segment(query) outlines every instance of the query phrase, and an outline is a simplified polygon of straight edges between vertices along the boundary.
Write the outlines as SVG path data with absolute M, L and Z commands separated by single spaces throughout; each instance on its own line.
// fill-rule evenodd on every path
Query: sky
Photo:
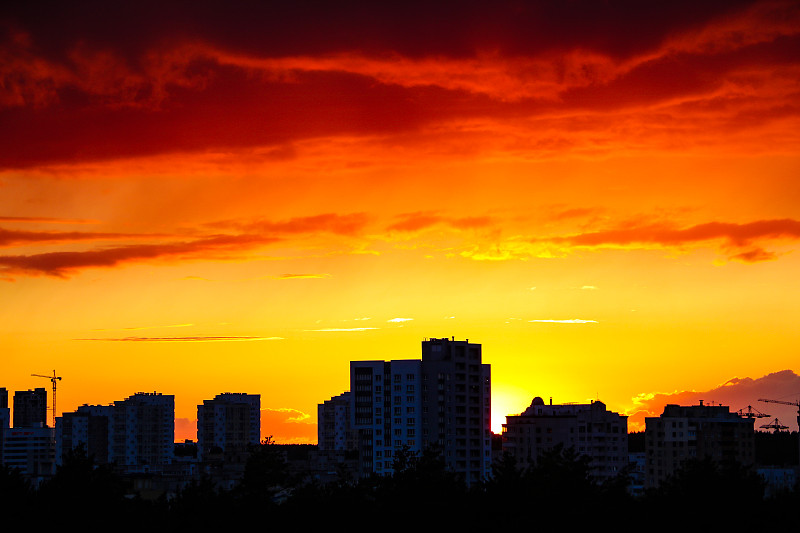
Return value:
M 735 410 L 758 403 L 747 383 L 785 378 L 772 399 L 798 401 L 800 316 L 800 5 L 791 1 L 585 1 L 558 2 L 312 2 L 18 3 L 0 10 L 0 385 L 12 391 L 51 385 L 30 374 L 59 374 L 57 414 L 88 404 L 107 404 L 143 390 L 176 395 L 176 438 L 194 438 L 197 405 L 223 391 L 261 394 L 263 433 L 280 442 L 316 442 L 316 404 L 349 389 L 349 360 L 420 358 L 423 338 L 452 337 L 482 344 L 484 362 L 492 365 L 492 427 L 498 432 L 506 414 L 520 413 L 536 395 L 559 402 L 604 401 L 610 409 L 631 415 L 631 427 L 672 399 L 694 400 L 693 391 L 714 392 Z M 791 406 L 780 421 L 797 430 Z

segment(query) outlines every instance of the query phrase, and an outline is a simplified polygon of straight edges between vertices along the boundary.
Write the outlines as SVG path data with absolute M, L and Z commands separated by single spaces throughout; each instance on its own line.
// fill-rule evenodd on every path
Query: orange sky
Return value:
M 191 3 L 191 14 L 178 4 L 22 6 L 0 10 L 0 345 L 3 357 L 1 386 L 14 390 L 50 385 L 30 373 L 59 373 L 58 412 L 86 403 L 109 403 L 141 390 L 175 394 L 180 437 L 189 436 L 197 404 L 223 391 L 261 393 L 266 433 L 284 442 L 315 441 L 316 404 L 349 388 L 349 360 L 419 358 L 421 338 L 451 336 L 481 343 L 493 375 L 493 429 L 498 430 L 505 414 L 522 412 L 535 395 L 579 402 L 600 397 L 613 410 L 632 413 L 642 395 L 711 389 L 733 378 L 755 378 L 788 369 L 798 373 L 800 233 L 800 10 L 796 2 L 464 2 L 455 7 L 351 2 L 323 9 L 296 3 Z

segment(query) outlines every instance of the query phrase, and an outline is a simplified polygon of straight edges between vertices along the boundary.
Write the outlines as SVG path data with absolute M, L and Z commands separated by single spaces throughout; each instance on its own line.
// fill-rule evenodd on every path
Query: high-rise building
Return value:
M 414 453 L 420 452 L 423 446 L 422 441 L 421 360 L 394 360 L 390 361 L 354 361 L 350 364 L 353 407 L 351 411 L 353 432 L 358 446 L 360 462 L 359 466 L 360 474 L 367 475 L 373 472 L 380 474 L 392 473 L 393 455 L 404 446 Z
M 482 346 L 478 344 L 443 338 L 433 338 L 422 342 L 423 380 L 423 446 L 434 445 L 441 449 L 447 466 L 453 471 L 462 475 L 467 483 L 478 482 L 491 474 L 491 374 L 490 365 L 482 363 Z
M 225 393 L 217 395 L 213 400 L 205 400 L 202 405 L 198 405 L 197 433 L 198 437 L 198 457 L 201 461 L 214 452 L 221 454 L 225 462 L 235 462 L 242 463 L 246 461 L 250 445 L 258 445 L 260 441 L 260 395 L 237 393 Z
M 490 428 L 491 394 L 490 365 L 482 363 L 481 345 L 453 339 L 432 339 L 422 341 L 422 360 L 352 361 L 350 367 L 351 389 L 349 396 L 342 395 L 331 400 L 350 398 L 350 427 L 343 430 L 339 425 L 340 436 L 351 432 L 360 457 L 359 470 L 360 475 L 392 473 L 394 459 L 398 451 L 405 448 L 416 454 L 429 447 L 439 450 L 449 469 L 461 475 L 467 483 L 478 482 L 491 472 L 491 432 Z M 337 438 L 329 433 L 337 427 L 325 418 L 319 429 L 319 440 L 327 446 Z M 324 412 L 327 408 L 322 404 L 319 412 Z
M 159 470 L 165 465 L 171 464 L 174 454 L 174 417 L 175 411 L 174 396 L 157 393 L 144 393 L 140 392 L 121 401 L 115 401 L 110 438 L 112 442 L 112 460 L 126 472 L 150 472 Z
M 536 465 L 539 455 L 560 445 L 564 448 L 570 448 L 589 459 L 590 472 L 597 482 L 603 482 L 618 475 L 628 464 L 627 417 L 607 410 L 604 403 L 597 401 L 586 404 L 551 404 L 545 404 L 541 397 L 536 397 L 525 411 L 518 415 L 508 415 L 503 426 L 503 451 L 511 454 L 516 460 L 519 467 L 524 468 Z
M 755 460 L 755 447 L 754 418 L 743 417 L 734 412 L 730 412 L 729 407 L 718 405 L 714 406 L 704 405 L 701 400 L 699 405 L 693 406 L 666 405 L 661 417 L 646 417 L 645 444 L 646 458 L 645 486 L 649 488 L 658 487 L 662 481 L 676 473 L 686 459 L 707 457 L 717 462 L 734 461 L 749 467 Z
M 46 427 L 47 411 L 47 393 L 45 388 L 37 388 L 33 390 L 23 391 L 16 391 L 14 395 L 13 424 L 14 428 Z

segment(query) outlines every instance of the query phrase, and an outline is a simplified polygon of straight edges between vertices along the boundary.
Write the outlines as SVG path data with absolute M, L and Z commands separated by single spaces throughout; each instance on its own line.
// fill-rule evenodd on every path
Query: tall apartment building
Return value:
M 561 444 L 564 448 L 573 448 L 578 454 L 588 457 L 591 474 L 597 482 L 602 482 L 618 475 L 628 465 L 627 417 L 607 410 L 604 403 L 597 401 L 586 404 L 551 404 L 547 404 L 537 396 L 521 415 L 508 415 L 503 426 L 503 451 L 511 454 L 522 469 L 535 465 L 540 454 Z
M 150 472 L 159 470 L 165 465 L 171 464 L 174 456 L 174 396 L 157 393 L 144 393 L 140 392 L 121 401 L 114 402 L 111 435 L 112 460 L 120 467 L 129 472 Z
M 357 448 L 355 437 L 351 423 L 352 392 L 348 391 L 318 405 L 318 447 L 321 452 L 345 452 Z
M 13 424 L 13 428 L 47 427 L 47 393 L 45 388 L 37 388 L 33 390 L 23 391 L 16 391 L 14 395 Z
M 729 407 L 704 405 L 702 400 L 699 405 L 691 406 L 667 405 L 660 417 L 646 417 L 645 444 L 646 458 L 645 486 L 649 488 L 659 486 L 661 482 L 678 471 L 686 459 L 708 457 L 717 462 L 735 461 L 745 465 L 752 465 L 755 460 L 755 446 L 754 419 L 740 416 L 734 412 L 730 412 Z
M 260 444 L 260 395 L 256 395 L 240 393 L 225 393 L 217 395 L 213 400 L 204 400 L 203 404 L 197 406 L 198 457 L 201 461 L 213 453 L 221 453 L 225 462 L 246 462 L 249 446 Z
M 433 339 L 422 341 L 422 360 L 352 361 L 350 367 L 351 388 L 350 395 L 350 430 L 360 457 L 359 474 L 391 474 L 395 455 L 402 447 L 417 453 L 428 447 L 438 448 L 449 469 L 461 475 L 467 483 L 478 482 L 491 472 L 491 386 L 490 365 L 482 363 L 481 345 L 453 339 Z M 325 419 L 319 429 L 320 442 L 335 442 L 336 437 L 329 434 L 336 426 Z M 325 404 L 321 404 L 319 412 L 325 412 Z

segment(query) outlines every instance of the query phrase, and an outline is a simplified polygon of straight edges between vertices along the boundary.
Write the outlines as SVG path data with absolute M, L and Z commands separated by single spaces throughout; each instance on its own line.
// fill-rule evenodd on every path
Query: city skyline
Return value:
M 521 413 L 535 396 L 580 402 L 598 399 L 638 424 L 670 399 L 755 400 L 752 390 L 797 394 L 800 277 L 800 114 L 796 103 L 800 85 L 800 10 L 796 2 L 780 1 L 627 3 L 463 2 L 456 8 L 408 2 L 399 7 L 356 2 L 313 10 L 273 3 L 196 3 L 190 13 L 179 6 L 32 3 L 0 8 L 0 122 L 0 347 L 3 352 L 2 386 L 10 391 L 49 387 L 41 375 L 58 372 L 58 416 L 83 404 L 107 404 L 142 389 L 174 395 L 178 427 L 192 427 L 197 404 L 225 390 L 260 394 L 262 412 L 283 442 L 315 441 L 317 404 L 349 388 L 349 361 L 416 358 L 420 338 L 437 336 L 478 341 L 492 370 L 492 429 L 498 432 L 506 414 Z

